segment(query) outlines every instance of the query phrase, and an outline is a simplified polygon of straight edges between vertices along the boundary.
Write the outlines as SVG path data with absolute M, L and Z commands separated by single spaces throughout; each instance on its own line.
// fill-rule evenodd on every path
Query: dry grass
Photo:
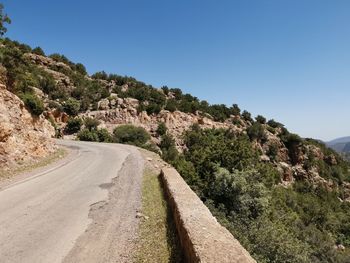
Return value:
M 2 179 L 9 178 L 21 173 L 30 172 L 38 168 L 46 166 L 66 156 L 67 155 L 67 151 L 66 150 L 62 148 L 58 148 L 54 153 L 50 155 L 35 162 L 27 163 L 19 166 L 14 169 L 10 170 L 1 170 L 0 168 L 0 180 Z
M 143 181 L 142 192 L 142 204 L 143 208 L 142 213 L 149 218 L 143 219 L 140 224 L 139 237 L 135 262 L 165 263 L 168 262 L 182 262 L 182 258 L 176 236 L 176 232 L 173 220 L 165 199 L 162 187 L 158 175 L 150 169 L 146 168 Z

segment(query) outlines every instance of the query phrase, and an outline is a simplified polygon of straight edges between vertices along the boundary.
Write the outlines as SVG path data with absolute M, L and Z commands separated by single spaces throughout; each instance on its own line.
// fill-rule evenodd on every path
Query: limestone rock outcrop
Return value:
M 50 139 L 55 133 L 54 129 L 50 123 L 42 116 L 34 119 L 25 107 L 23 102 L 15 95 L 6 89 L 4 82 L 0 82 L 0 170 L 6 170 L 20 164 L 24 164 L 37 158 L 44 157 L 56 149 L 54 142 Z

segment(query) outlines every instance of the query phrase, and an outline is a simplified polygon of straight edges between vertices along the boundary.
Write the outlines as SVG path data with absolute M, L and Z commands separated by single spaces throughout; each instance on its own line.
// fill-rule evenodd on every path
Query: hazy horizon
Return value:
M 306 137 L 311 137 L 328 141 L 336 138 L 350 135 L 350 123 L 346 122 L 349 112 L 348 101 L 350 97 L 350 52 L 349 48 L 350 40 L 350 2 L 344 1 L 286 1 L 222 1 L 218 4 L 211 1 L 123 1 L 106 1 L 97 4 L 92 1 L 72 2 L 66 0 L 54 3 L 36 0 L 26 2 L 4 0 L 4 6 L 12 21 L 5 36 L 30 45 L 42 47 L 47 54 L 62 53 L 73 61 L 84 63 L 89 73 L 103 70 L 107 72 L 132 76 L 156 87 L 166 85 L 172 88 L 179 88 L 211 103 L 239 104 L 240 108 L 250 111 L 254 116 L 260 114 L 283 123 L 291 131 Z

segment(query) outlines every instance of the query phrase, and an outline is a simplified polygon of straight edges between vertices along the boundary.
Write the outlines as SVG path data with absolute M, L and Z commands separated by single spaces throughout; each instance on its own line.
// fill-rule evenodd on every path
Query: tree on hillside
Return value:
M 3 11 L 3 4 L 0 3 L 0 36 L 2 36 L 7 32 L 7 28 L 5 26 L 6 23 L 9 24 L 11 23 L 11 21 L 7 14 L 4 14 Z
M 266 118 L 261 115 L 257 115 L 257 117 L 255 118 L 257 122 L 261 124 L 265 124 L 266 122 Z
M 38 55 L 45 56 L 45 54 L 41 47 L 37 47 L 33 49 L 32 52 L 33 53 Z
M 236 116 L 240 115 L 241 111 L 238 105 L 237 104 L 233 104 L 231 108 L 231 110 L 232 114 Z

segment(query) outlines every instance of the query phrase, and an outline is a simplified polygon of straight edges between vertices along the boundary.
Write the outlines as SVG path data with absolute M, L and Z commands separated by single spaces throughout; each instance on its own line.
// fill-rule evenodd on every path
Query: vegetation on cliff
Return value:
M 280 186 L 280 175 L 272 164 L 259 161 L 258 154 L 247 135 L 237 135 L 227 130 L 202 130 L 195 124 L 185 135 L 186 152 L 167 160 L 173 164 L 211 210 L 221 223 L 226 226 L 250 253 L 260 262 L 348 262 L 350 258 L 349 250 L 344 247 L 350 246 L 350 203 L 338 200 L 343 190 L 341 182 L 336 189 L 331 190 L 320 184 L 313 184 L 309 181 L 300 179 L 289 187 Z M 349 164 L 342 162 L 331 167 L 320 163 L 324 170 L 325 176 L 332 176 L 332 172 L 328 169 L 337 170 L 340 174 L 333 178 L 344 182 L 349 180 Z M 325 152 L 331 150 L 323 148 Z

